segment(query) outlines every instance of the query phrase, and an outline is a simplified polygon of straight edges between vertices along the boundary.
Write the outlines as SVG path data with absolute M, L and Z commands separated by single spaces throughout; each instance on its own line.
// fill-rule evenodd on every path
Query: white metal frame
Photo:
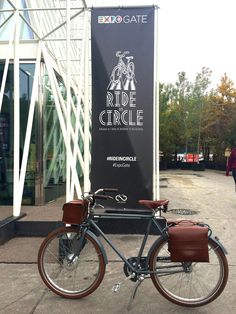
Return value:
M 40 76 L 40 61 L 44 60 L 49 79 L 56 110 L 60 125 L 61 133 L 56 144 L 56 136 L 52 131 L 45 143 L 45 156 L 50 142 L 54 140 L 54 147 L 57 144 L 48 172 L 44 179 L 46 185 L 55 166 L 59 167 L 58 172 L 53 175 L 56 183 L 64 162 L 60 158 L 58 148 L 63 139 L 66 146 L 67 163 L 66 170 L 66 201 L 73 199 L 75 192 L 79 198 L 83 189 L 88 191 L 90 186 L 89 177 L 89 170 L 91 157 L 89 148 L 91 139 L 89 131 L 90 122 L 90 96 L 88 92 L 88 87 L 90 78 L 88 45 L 89 39 L 86 25 L 88 17 L 86 1 L 77 1 L 81 6 L 72 7 L 70 1 L 66 2 L 66 7 L 61 7 L 61 3 L 57 0 L 57 8 L 40 7 L 45 1 L 26 1 L 28 7 L 23 9 L 19 7 L 10 0 L 6 0 L 12 7 L 8 10 L 1 10 L 1 13 L 9 12 L 9 16 L 1 23 L 0 28 L 14 21 L 14 32 L 8 43 L 8 54 L 0 55 L 0 59 L 6 59 L 0 93 L 0 111 L 1 109 L 7 74 L 10 59 L 14 60 L 14 142 L 13 215 L 19 216 L 20 212 L 26 172 L 35 106 L 42 91 L 38 91 Z M 19 20 L 27 24 L 33 32 L 35 38 L 27 41 L 37 44 L 37 54 L 35 71 L 25 139 L 21 166 L 19 153 L 20 147 L 19 134 L 20 136 L 19 67 L 22 61 L 21 52 L 21 44 L 28 45 L 26 40 L 22 40 L 19 35 Z M 71 37 L 72 21 L 79 16 L 84 20 L 81 38 Z M 63 99 L 56 76 L 55 69 L 61 76 L 66 85 L 67 97 Z M 56 27 L 53 19 L 47 19 L 46 11 L 56 14 L 59 23 Z M 27 10 L 30 16 L 31 24 L 26 20 L 22 13 Z M 76 105 L 72 100 L 71 87 L 75 93 Z M 79 144 L 81 138 L 85 148 L 81 151 Z M 77 168 L 78 163 L 83 174 L 78 175 Z M 79 176 L 87 177 L 81 182 Z M 55 44 L 59 41 L 61 43 L 60 48 Z M 72 116 L 76 122 L 73 127 Z M 42 20 L 46 23 L 43 29 Z M 82 48 L 78 50 L 78 42 Z M 42 19 L 38 17 L 40 11 Z M 79 123 L 82 117 L 83 124 Z M 37 5 L 32 8 L 32 4 Z M 65 13 L 64 17 L 61 12 Z

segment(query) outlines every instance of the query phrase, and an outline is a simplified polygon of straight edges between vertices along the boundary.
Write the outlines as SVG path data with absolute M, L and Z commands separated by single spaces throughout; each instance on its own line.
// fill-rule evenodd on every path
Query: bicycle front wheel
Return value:
M 81 238 L 81 234 L 78 228 L 66 227 L 62 227 L 49 234 L 40 247 L 38 255 L 38 267 L 40 275 L 47 287 L 55 293 L 66 298 L 81 298 L 86 296 L 93 292 L 99 285 L 104 277 L 105 269 L 105 263 L 103 255 L 100 248 L 94 239 L 89 234 L 85 234 L 85 237 Z
M 209 257 L 209 263 L 183 262 L 184 263 L 171 262 L 170 253 L 168 250 L 168 240 L 162 238 L 157 244 L 152 253 L 149 261 L 150 270 L 156 273 L 151 274 L 151 278 L 158 291 L 167 299 L 175 304 L 190 307 L 195 307 L 204 305 L 210 303 L 220 295 L 224 289 L 228 278 L 228 265 L 226 257 L 218 245 L 210 239 L 208 243 Z
M 121 70 L 119 66 L 115 66 L 113 70 L 111 75 L 111 79 L 113 83 L 119 83 L 121 79 Z

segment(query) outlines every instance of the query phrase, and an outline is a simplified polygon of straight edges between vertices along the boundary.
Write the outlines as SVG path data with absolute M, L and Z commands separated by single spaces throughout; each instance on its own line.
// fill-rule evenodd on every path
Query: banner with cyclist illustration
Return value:
M 137 8 L 92 8 L 91 19 L 92 74 L 92 149 L 91 172 L 91 189 L 95 190 L 100 187 L 119 187 L 119 193 L 115 196 L 117 207 L 138 208 L 137 199 L 151 199 L 153 189 L 152 185 L 153 171 L 153 122 L 154 68 L 154 7 L 141 7 Z

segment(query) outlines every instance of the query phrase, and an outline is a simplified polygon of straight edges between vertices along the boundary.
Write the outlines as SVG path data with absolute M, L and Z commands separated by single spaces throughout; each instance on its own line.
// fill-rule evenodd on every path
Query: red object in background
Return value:
M 187 155 L 186 153 L 186 162 L 197 162 L 198 164 L 199 160 L 199 154 L 188 153 Z

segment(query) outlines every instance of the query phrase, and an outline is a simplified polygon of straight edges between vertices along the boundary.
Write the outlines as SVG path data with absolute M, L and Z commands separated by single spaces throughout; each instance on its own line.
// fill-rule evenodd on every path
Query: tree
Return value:
M 210 82 L 211 71 L 207 68 L 202 68 L 201 72 L 197 74 L 194 84 L 187 79 L 185 71 L 178 73 L 178 79 L 175 84 L 169 84 L 167 85 L 161 84 L 160 93 L 160 149 L 169 154 L 175 153 L 177 157 L 177 152 L 182 151 L 188 152 L 190 150 L 193 152 L 199 151 L 202 123 L 203 110 L 205 106 L 205 101 Z
M 232 146 L 236 139 L 236 90 L 234 86 L 234 82 L 225 73 L 222 77 L 220 83 L 217 87 L 215 93 L 212 93 L 209 99 L 208 108 L 205 118 L 205 136 L 211 139 L 211 145 L 214 147 L 215 153 L 220 161 L 223 157 L 223 153 L 226 147 Z

